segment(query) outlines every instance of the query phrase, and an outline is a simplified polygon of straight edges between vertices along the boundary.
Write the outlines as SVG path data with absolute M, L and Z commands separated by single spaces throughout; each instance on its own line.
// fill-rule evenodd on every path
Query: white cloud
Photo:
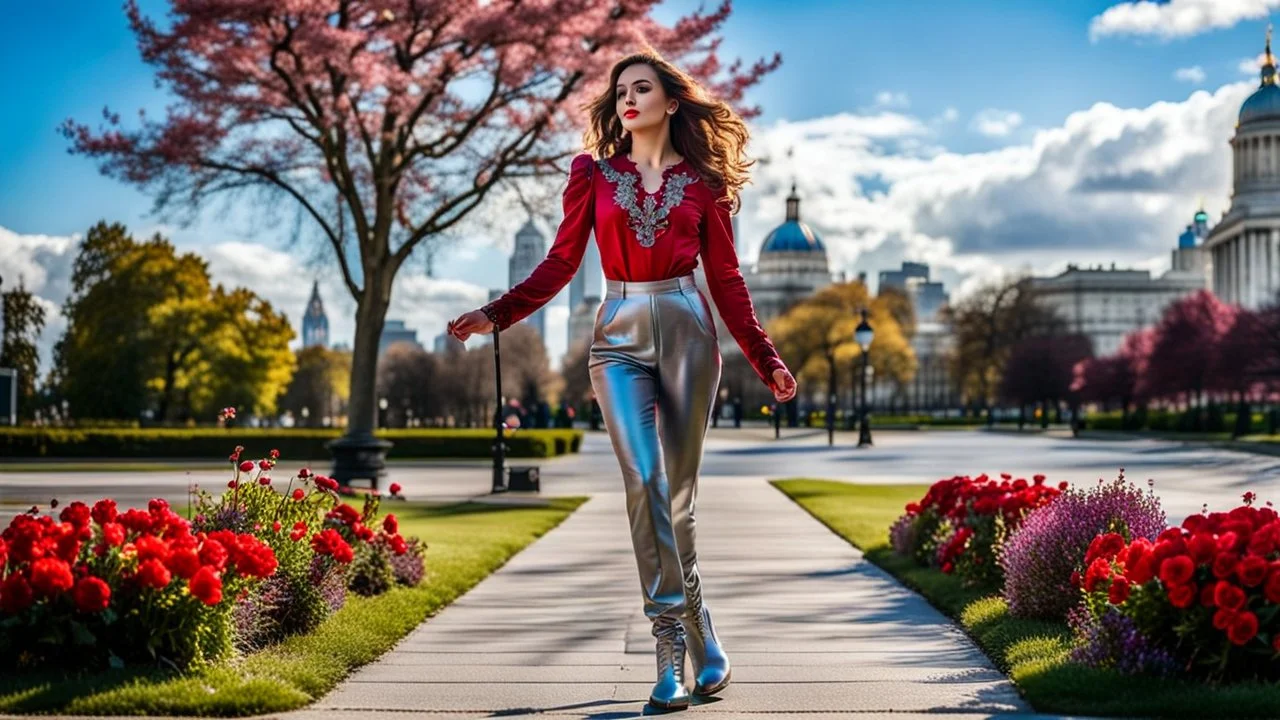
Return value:
M 1177 69 L 1174 74 L 1175 79 L 1182 82 L 1187 82 L 1198 85 L 1204 82 L 1206 78 L 1206 74 L 1202 67 L 1198 66 L 1185 67 Z
M 1240 104 L 1252 89 L 1252 82 L 1225 85 L 1214 92 L 1196 91 L 1180 102 L 1159 102 L 1143 108 L 1121 108 L 1104 102 L 1071 114 L 1060 127 L 1037 130 L 1028 142 L 981 153 L 955 153 L 939 147 L 932 133 L 912 137 L 913 147 L 896 138 L 871 138 L 861 132 L 866 125 L 854 118 L 785 122 L 755 130 L 751 154 L 778 156 L 794 145 L 792 162 L 760 165 L 744 197 L 741 221 L 743 265 L 753 265 L 761 239 L 781 221 L 791 176 L 798 177 L 802 218 L 824 236 L 835 272 L 865 270 L 870 277 L 904 259 L 926 261 L 957 295 L 985 280 L 1011 271 L 1058 272 L 1068 263 L 1147 266 L 1166 255 L 1202 197 L 1213 218 L 1229 205 L 1231 167 L 1227 145 Z
M 879 107 L 894 108 L 905 108 L 909 107 L 909 98 L 906 92 L 899 92 L 881 91 L 876 96 L 875 101 L 875 105 Z
M 1255 58 L 1246 58 L 1239 61 L 1238 68 L 1241 73 L 1257 77 L 1265 61 L 1265 53 L 1259 53 Z
M 1265 18 L 1270 10 L 1280 6 L 1280 0 L 1170 0 L 1163 2 L 1141 0 L 1137 2 L 1123 2 L 1113 5 L 1092 19 L 1089 30 L 1090 39 L 1095 42 L 1100 38 L 1112 35 L 1156 36 L 1165 39 L 1191 36 L 1216 29 L 1229 28 L 1242 21 Z
M 958 119 L 959 113 L 957 109 L 953 107 L 947 107 L 939 118 L 945 122 L 953 122 Z
M 65 331 L 66 322 L 60 311 L 64 301 L 70 291 L 72 267 L 80 236 L 24 235 L 0 226 L 0 277 L 5 281 L 0 291 L 7 292 L 18 287 L 19 281 L 32 294 L 45 311 L 45 325 L 36 343 L 41 379 L 51 366 L 53 346 Z
M 1023 119 L 1020 113 L 995 109 L 987 109 L 976 114 L 971 124 L 971 128 L 980 134 L 990 137 L 1005 137 L 1022 124 Z

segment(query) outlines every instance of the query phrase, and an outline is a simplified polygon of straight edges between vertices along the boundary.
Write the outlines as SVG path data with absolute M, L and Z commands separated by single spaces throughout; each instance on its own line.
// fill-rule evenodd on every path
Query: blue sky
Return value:
M 795 176 L 805 199 L 805 217 L 825 234 L 835 270 L 876 272 L 905 258 L 932 261 L 941 277 L 957 287 L 992 266 L 1050 272 L 1068 261 L 1131 263 L 1156 270 L 1201 195 L 1215 218 L 1229 201 L 1227 145 L 1234 109 L 1257 81 L 1240 64 L 1261 52 L 1266 17 L 1250 17 L 1244 0 L 1174 0 L 1165 6 L 1240 6 L 1236 18 L 1186 27 L 1156 13 L 1147 25 L 1121 18 L 1100 31 L 1098 18 L 1127 10 L 1114 0 L 937 2 L 738 0 L 724 31 L 723 57 L 750 60 L 781 51 L 784 64 L 749 94 L 765 111 L 754 123 L 753 152 L 779 157 L 785 147 L 799 147 L 790 166 L 762 169 L 745 199 L 741 221 L 743 264 L 748 266 L 763 235 L 781 219 L 783 187 Z M 72 239 L 100 219 L 124 222 L 138 233 L 162 230 L 180 246 L 209 256 L 217 281 L 264 285 L 263 293 L 298 318 L 313 275 L 322 278 L 336 340 L 349 340 L 351 304 L 336 280 L 336 265 L 300 267 L 285 244 L 288 222 L 272 228 L 209 213 L 193 227 L 179 228 L 147 215 L 151 200 L 139 191 L 100 176 L 90 160 L 69 154 L 57 126 L 68 117 L 95 123 L 105 105 L 128 119 L 142 106 L 157 114 L 166 103 L 137 52 L 119 3 L 93 1 L 63 15 L 26 2 L 14 5 L 0 31 L 0 67 L 7 68 L 6 112 L 0 114 L 0 275 L 21 272 L 52 307 L 62 302 Z M 505 287 L 509 237 L 477 235 L 439 261 L 435 278 L 405 277 L 392 317 L 403 317 L 427 345 L 445 319 L 484 300 L 488 288 Z M 1074 179 L 1124 178 L 1134 164 L 1168 173 L 1168 192 L 1083 196 L 1078 184 L 1057 182 L 1068 169 Z M 302 277 L 287 292 L 265 288 L 272 281 L 250 258 L 270 257 L 273 269 Z M 848 186 L 833 181 L 829 147 L 858 148 L 837 170 Z M 698 6 L 696 2 L 669 0 L 656 13 L 667 21 Z M 163 15 L 165 0 L 139 0 L 148 15 Z M 49 346 L 62 326 L 54 321 L 41 346 Z M 559 299 L 553 326 L 567 311 Z

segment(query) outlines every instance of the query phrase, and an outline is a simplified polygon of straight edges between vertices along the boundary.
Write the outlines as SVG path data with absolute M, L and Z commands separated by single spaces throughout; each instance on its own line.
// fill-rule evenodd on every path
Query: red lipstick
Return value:
M 638 110 L 631 109 L 624 112 L 624 117 L 628 119 L 634 118 L 634 117 L 638 116 L 639 112 Z

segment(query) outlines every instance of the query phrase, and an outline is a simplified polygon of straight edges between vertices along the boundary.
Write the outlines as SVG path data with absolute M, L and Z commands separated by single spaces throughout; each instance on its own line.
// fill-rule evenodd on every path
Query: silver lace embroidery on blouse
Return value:
M 638 173 L 619 171 L 604 159 L 598 159 L 597 163 L 607 180 L 615 186 L 614 198 L 617 204 L 628 212 L 631 221 L 630 226 L 635 232 L 639 243 L 642 247 L 651 247 L 656 241 L 657 233 L 668 226 L 667 216 L 671 210 L 683 201 L 685 188 L 697 180 L 696 176 L 680 173 L 673 174 L 665 180 L 661 191 L 662 199 L 660 206 L 655 195 L 646 195 L 642 207 L 637 203 L 638 187 L 641 179 Z

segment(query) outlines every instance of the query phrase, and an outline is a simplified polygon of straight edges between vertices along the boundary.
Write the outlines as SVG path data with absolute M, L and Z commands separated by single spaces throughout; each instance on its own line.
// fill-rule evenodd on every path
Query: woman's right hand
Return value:
M 495 326 L 481 310 L 474 310 L 463 314 L 448 323 L 447 332 L 452 335 L 460 341 L 464 342 L 473 334 L 488 334 L 493 332 Z

